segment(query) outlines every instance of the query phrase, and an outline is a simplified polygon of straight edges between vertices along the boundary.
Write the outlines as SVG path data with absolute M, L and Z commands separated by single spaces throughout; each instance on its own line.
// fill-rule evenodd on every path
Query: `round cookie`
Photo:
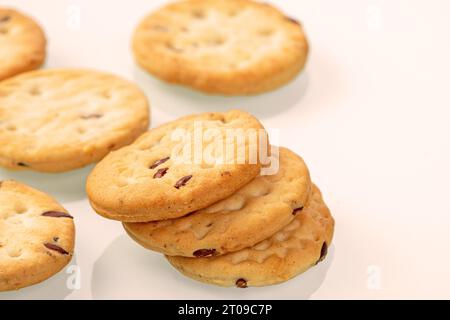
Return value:
M 227 198 L 187 216 L 176 219 L 144 223 L 124 223 L 124 228 L 132 238 L 145 247 L 168 255 L 192 257 L 201 257 L 218 255 L 252 246 L 274 234 L 290 223 L 306 204 L 311 191 L 311 183 L 308 170 L 302 159 L 291 151 L 285 148 L 280 148 L 279 157 L 279 169 L 277 174 L 257 177 L 233 194 Z
M 20 73 L 38 68 L 44 62 L 46 54 L 46 39 L 44 33 L 39 25 L 30 18 L 12 9 L 0 7 L 0 80 L 2 80 Z
M 133 49 L 136 61 L 144 69 L 163 80 L 188 86 L 211 94 L 239 95 L 256 94 L 272 90 L 292 80 L 304 67 L 308 51 L 308 45 L 302 28 L 299 22 L 285 15 L 270 5 L 249 0 L 188 0 L 168 4 L 144 18 L 135 31 L 133 39 Z
M 96 212 L 108 218 L 128 222 L 144 222 L 177 218 L 199 209 L 204 208 L 232 194 L 259 174 L 261 165 L 256 154 L 256 160 L 250 156 L 261 151 L 259 139 L 251 139 L 252 133 L 266 135 L 264 128 L 256 118 L 244 111 L 232 110 L 227 112 L 207 113 L 184 117 L 151 130 L 143 135 L 132 144 L 108 155 L 94 169 L 87 180 L 87 192 L 92 206 Z M 218 150 L 222 148 L 228 150 L 231 146 L 231 152 L 224 152 L 220 158 L 216 153 L 217 158 L 209 159 L 208 155 L 210 150 Z M 242 139 L 227 139 L 230 133 L 241 134 Z M 241 158 L 236 150 L 244 150 L 245 154 Z M 216 144 L 221 138 L 223 143 L 216 149 Z
M 9 181 L 0 181 L 0 291 L 14 290 L 41 282 L 54 275 L 67 265 L 71 259 L 74 251 L 75 228 L 72 216 L 51 197 L 46 194 L 20 183 Z
M 117 149 L 132 142 L 147 129 L 149 121 L 149 108 L 146 96 L 134 85 L 116 76 L 100 72 L 87 70 L 55 69 L 28 72 L 0 82 L 0 165 L 12 169 L 31 169 L 39 171 L 52 172 L 66 171 L 83 166 L 101 159 L 112 150 Z
M 271 237 L 250 248 L 220 256 L 205 258 L 194 258 L 165 256 L 173 266 L 185 275 L 199 281 L 220 286 L 236 286 L 242 288 L 249 286 L 265 286 L 280 283 L 288 280 L 305 271 L 324 259 L 332 239 L 334 228 L 334 221 L 328 209 L 323 200 L 319 190 L 314 185 L 312 198 L 310 202 L 296 217 L 289 225 Z

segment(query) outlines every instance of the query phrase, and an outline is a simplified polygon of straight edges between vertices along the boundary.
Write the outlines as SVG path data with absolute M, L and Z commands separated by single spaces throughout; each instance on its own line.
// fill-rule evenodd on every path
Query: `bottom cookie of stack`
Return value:
M 178 270 L 185 275 L 198 281 L 221 286 L 236 286 L 242 288 L 249 286 L 265 286 L 284 282 L 302 273 L 324 259 L 332 240 L 334 228 L 334 220 L 328 208 L 324 202 L 320 190 L 314 185 L 311 200 L 289 225 L 269 238 L 249 248 L 218 256 L 201 258 L 194 258 L 174 256 L 166 256 L 169 262 Z

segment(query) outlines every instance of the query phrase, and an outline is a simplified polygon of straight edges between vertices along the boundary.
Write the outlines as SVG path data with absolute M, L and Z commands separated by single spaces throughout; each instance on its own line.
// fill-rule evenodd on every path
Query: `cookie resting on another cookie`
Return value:
M 279 148 L 279 171 L 273 175 L 261 175 L 255 178 L 232 195 L 208 207 L 181 218 L 145 223 L 124 223 L 124 228 L 133 239 L 145 247 L 168 255 L 194 257 L 214 256 L 249 247 L 271 236 L 291 222 L 307 203 L 311 192 L 311 183 L 308 170 L 302 159 L 291 151 L 285 148 Z
M 226 112 L 205 113 L 181 118 L 151 130 L 143 135 L 132 144 L 108 155 L 94 169 L 87 180 L 87 192 L 92 206 L 96 212 L 108 218 L 126 222 L 145 222 L 177 218 L 210 205 L 229 196 L 258 175 L 261 167 L 258 157 L 261 148 L 260 139 L 251 134 L 266 134 L 262 125 L 255 117 L 243 111 L 234 110 Z M 223 148 L 232 151 L 228 153 L 224 152 L 223 157 L 208 159 L 207 150 Z M 230 132 L 238 134 L 242 139 L 225 139 Z M 193 149 L 201 151 L 198 159 Z M 209 137 L 214 139 L 206 139 L 207 133 L 215 133 Z M 222 141 L 220 148 L 216 146 L 216 141 Z M 243 156 L 239 157 L 239 150 L 246 152 Z M 201 128 L 200 134 L 196 134 L 196 128 Z M 257 155 L 252 162 L 251 154 Z M 186 148 L 192 152 L 185 152 Z
M 198 281 L 221 286 L 236 286 L 242 288 L 249 286 L 264 286 L 276 284 L 286 281 L 305 271 L 324 259 L 332 239 L 334 228 L 334 221 L 324 201 L 318 188 L 314 187 L 312 198 L 308 206 L 298 213 L 295 219 L 283 229 L 271 237 L 250 248 L 220 256 L 204 258 L 193 258 L 170 256 L 165 256 L 175 268 L 185 275 Z
M 74 250 L 75 228 L 73 218 L 64 208 L 48 195 L 18 182 L 8 180 L 0 182 L 0 291 L 14 290 L 35 284 L 45 280 L 60 271 L 71 260 Z
M 133 39 L 133 50 L 137 63 L 143 68 L 157 77 L 169 82 L 188 86 L 209 93 L 231 95 L 240 95 L 255 94 L 269 91 L 279 87 L 292 80 L 304 67 L 308 51 L 307 39 L 299 22 L 285 15 L 271 5 L 249 0 L 189 0 L 171 3 L 153 12 L 142 20 L 135 31 Z

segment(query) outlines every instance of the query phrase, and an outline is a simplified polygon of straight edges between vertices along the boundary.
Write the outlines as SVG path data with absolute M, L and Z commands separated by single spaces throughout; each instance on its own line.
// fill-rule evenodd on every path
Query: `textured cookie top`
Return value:
M 57 272 L 70 261 L 74 248 L 75 229 L 72 216 L 51 197 L 30 187 L 14 181 L 0 181 L 0 291 L 16 289 L 42 281 Z
M 307 41 L 300 25 L 296 20 L 288 17 L 270 5 L 247 0 L 189 0 L 169 4 L 150 14 L 139 24 L 134 34 L 133 47 L 136 59 L 141 66 L 164 80 L 194 87 L 207 92 L 229 94 L 249 94 L 270 90 L 290 80 L 304 65 L 308 49 Z
M 46 41 L 44 33 L 37 23 L 30 18 L 14 10 L 0 7 L 0 80 L 10 77 L 19 73 L 31 70 L 40 66 L 45 59 L 46 51 Z
M 211 206 L 181 218 L 147 223 L 125 223 L 124 227 L 131 236 L 144 246 L 168 255 L 195 257 L 213 256 L 232 251 L 236 251 L 253 245 L 269 237 L 290 223 L 305 205 L 311 191 L 311 183 L 307 167 L 301 158 L 287 149 L 280 147 L 279 158 L 279 169 L 277 174 L 257 177 L 229 197 L 216 203 Z
M 87 182 L 87 192 L 93 208 L 100 214 L 108 218 L 129 222 L 143 222 L 176 218 L 205 207 L 232 194 L 259 174 L 260 164 L 258 157 L 260 139 L 253 135 L 259 133 L 265 136 L 265 131 L 259 121 L 250 114 L 236 110 L 223 113 L 206 113 L 185 117 L 151 130 L 143 135 L 132 144 L 110 154 L 99 163 L 90 175 Z M 227 135 L 233 137 L 233 133 L 238 135 L 244 139 L 226 139 Z M 220 157 L 213 150 L 224 150 Z M 256 154 L 256 158 L 251 157 Z
M 240 287 L 269 285 L 285 281 L 306 270 L 324 258 L 332 239 L 334 227 L 334 221 L 317 187 L 314 186 L 312 198 L 309 204 L 301 211 L 297 215 L 295 219 L 283 229 L 267 239 L 250 248 L 220 256 L 207 258 L 192 258 L 167 256 L 168 260 L 179 270 L 189 276 L 201 281 L 223 286 L 236 286 Z
M 94 71 L 70 70 L 45 70 L 29 72 L 6 80 L 0 83 L 0 165 L 15 169 L 26 168 L 43 171 L 62 171 L 76 168 L 101 159 L 112 150 L 131 143 L 148 128 L 149 108 L 146 98 L 136 86 L 116 76 Z

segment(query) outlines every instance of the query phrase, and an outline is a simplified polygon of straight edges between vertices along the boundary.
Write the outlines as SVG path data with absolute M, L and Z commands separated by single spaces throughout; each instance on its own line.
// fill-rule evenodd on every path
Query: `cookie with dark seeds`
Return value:
M 267 239 L 249 248 L 219 256 L 194 258 L 171 256 L 166 256 L 170 263 L 183 274 L 198 281 L 221 286 L 232 286 L 243 288 L 250 286 L 264 286 L 276 284 L 286 281 L 304 272 L 324 259 L 332 240 L 334 229 L 334 220 L 322 198 L 320 190 L 314 185 L 311 201 L 301 211 L 297 213 L 294 220 L 283 229 Z
M 99 71 L 71 69 L 50 69 L 27 72 L 0 82 L 0 165 L 12 169 L 58 172 L 75 169 L 100 160 L 111 151 L 131 143 L 149 127 L 149 107 L 146 97 L 137 86 L 119 77 Z
M 75 230 L 73 216 L 69 213 L 49 195 L 15 181 L 7 180 L 1 182 L 0 187 L 0 291 L 15 290 L 41 282 L 57 273 L 69 263 L 73 255 L 74 249 Z
M 172 256 L 200 257 L 213 256 L 239 250 L 253 245 L 273 235 L 290 223 L 307 203 L 310 197 L 312 186 L 307 166 L 299 156 L 285 148 L 279 148 L 279 168 L 276 174 L 264 176 L 260 175 L 230 196 L 206 208 L 197 211 L 185 217 L 174 219 L 144 223 L 124 223 L 124 228 L 132 238 L 145 247 Z
M 261 166 L 258 155 L 261 140 L 267 149 L 267 138 L 259 139 L 257 135 L 267 136 L 260 122 L 250 114 L 236 109 L 226 112 L 210 112 L 184 117 L 153 129 L 139 137 L 134 143 L 110 154 L 97 164 L 87 180 L 87 192 L 92 206 L 96 212 L 108 218 L 126 222 L 145 222 L 177 218 L 206 207 L 229 196 L 249 182 L 260 173 Z M 211 157 L 207 155 L 217 154 L 213 150 L 223 150 L 222 156 Z M 227 139 L 230 135 L 238 139 Z
M 249 0 L 188 0 L 171 3 L 151 13 L 140 22 L 135 31 L 133 39 L 133 49 L 136 61 L 144 69 L 162 80 L 191 87 L 209 93 L 231 95 L 241 95 L 262 93 L 280 87 L 295 78 L 304 67 L 308 53 L 308 44 L 301 24 L 296 20 L 287 16 L 275 7 L 267 4 Z
M 0 7 L 0 81 L 18 74 L 35 69 L 42 65 L 46 56 L 46 39 L 43 31 L 39 25 L 31 18 L 15 10 L 8 8 Z

